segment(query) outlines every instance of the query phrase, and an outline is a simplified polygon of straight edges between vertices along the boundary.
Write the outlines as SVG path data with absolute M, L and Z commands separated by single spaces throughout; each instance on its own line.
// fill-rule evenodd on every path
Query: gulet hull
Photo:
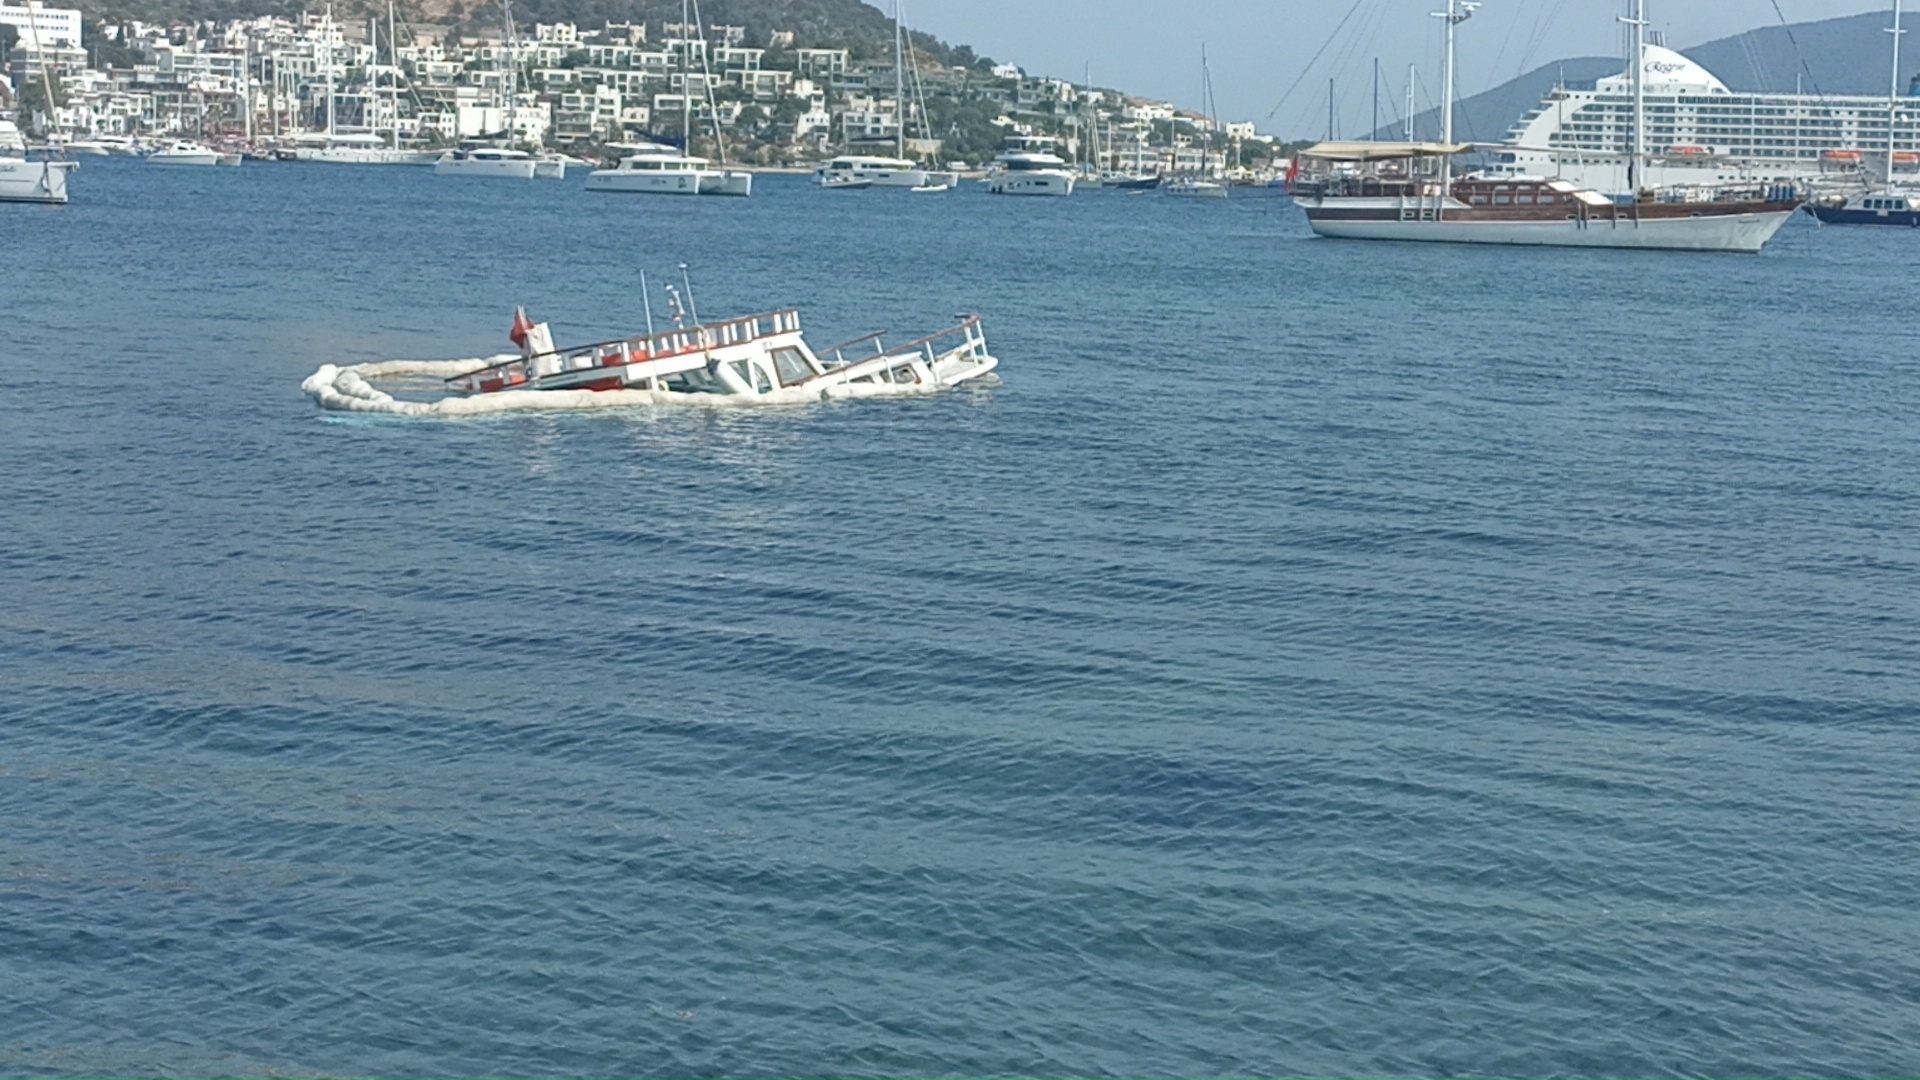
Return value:
M 1473 220 L 1391 220 L 1328 216 L 1308 210 L 1309 227 L 1319 236 L 1343 239 L 1537 246 L 1758 253 L 1793 214 L 1792 207 L 1747 213 L 1635 219 L 1629 215 L 1551 220 L 1501 221 Z

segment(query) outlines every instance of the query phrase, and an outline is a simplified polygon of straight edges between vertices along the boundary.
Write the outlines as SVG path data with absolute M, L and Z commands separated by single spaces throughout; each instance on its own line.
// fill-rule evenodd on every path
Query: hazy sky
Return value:
M 1382 121 L 1404 111 L 1408 63 L 1418 64 L 1418 108 L 1431 108 L 1440 93 L 1440 20 L 1429 17 L 1446 0 L 902 0 L 909 25 L 1036 73 L 1078 80 L 1090 64 L 1093 82 L 1197 108 L 1200 102 L 1202 43 L 1206 45 L 1221 119 L 1257 121 L 1263 131 L 1302 137 L 1322 135 L 1326 125 L 1328 80 L 1332 77 L 1344 135 L 1357 135 L 1371 124 L 1373 59 L 1382 62 Z M 1459 31 L 1459 90 L 1464 96 L 1506 81 L 1524 70 L 1568 56 L 1621 54 L 1623 0 L 1489 0 Z M 1774 0 L 1648 0 L 1649 22 L 1680 48 L 1777 22 Z M 1871 0 L 1778 0 L 1779 10 L 1790 23 L 1892 8 L 1890 3 Z M 890 11 L 892 0 L 868 0 Z

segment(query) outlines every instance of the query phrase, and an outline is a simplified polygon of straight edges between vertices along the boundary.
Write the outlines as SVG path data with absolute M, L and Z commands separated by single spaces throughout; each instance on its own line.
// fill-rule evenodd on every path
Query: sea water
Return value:
M 1285 197 L 1239 190 L 1225 205 L 1095 190 L 1061 200 L 814 190 L 797 177 L 760 177 L 750 200 L 596 196 L 566 183 L 439 179 L 426 170 L 305 165 L 180 170 L 89 160 L 65 209 L 0 206 L 0 1069 L 18 1075 L 1906 1074 L 1920 1067 L 1920 321 L 1920 235 L 1792 222 L 1761 257 L 1356 244 L 1312 239 Z M 819 347 L 881 329 L 909 338 L 981 312 L 1003 382 L 927 400 L 451 420 L 325 416 L 298 389 L 319 365 L 500 353 L 516 304 L 572 343 L 631 335 L 685 264 L 704 319 L 797 305 Z

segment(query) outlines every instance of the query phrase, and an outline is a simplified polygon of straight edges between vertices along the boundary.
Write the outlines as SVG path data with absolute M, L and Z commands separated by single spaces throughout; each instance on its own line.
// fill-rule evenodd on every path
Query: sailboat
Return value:
M 1894 172 L 1896 163 L 1918 161 L 1912 151 L 1902 153 L 1896 149 L 1896 136 L 1899 117 L 1900 38 L 1906 32 L 1901 26 L 1901 2 L 1897 0 L 1892 5 L 1893 24 L 1889 31 L 1892 36 L 1893 72 L 1888 104 L 1885 187 L 1877 191 L 1870 190 L 1850 196 L 1832 195 L 1814 200 L 1806 207 L 1810 213 L 1825 224 L 1920 226 L 1920 195 L 1895 188 Z
M 896 0 L 893 6 L 895 45 L 896 154 L 892 157 L 875 155 L 849 154 L 837 156 L 815 171 L 813 179 L 816 186 L 841 190 L 854 190 L 872 187 L 903 187 L 921 191 L 941 191 L 957 186 L 958 178 L 954 173 L 930 170 L 906 156 L 905 129 L 910 110 L 906 92 L 907 80 L 906 62 L 911 50 L 909 38 L 905 31 L 900 3 Z M 916 63 L 913 81 L 919 84 Z M 918 112 L 924 118 L 925 112 L 923 103 Z
M 328 127 L 324 133 L 296 136 L 285 150 L 283 157 L 291 160 L 322 163 L 433 166 L 442 154 L 437 150 L 403 149 L 399 144 L 399 105 L 401 71 L 394 6 L 390 1 L 387 14 L 390 67 L 388 92 L 390 128 L 388 137 L 383 141 L 376 132 L 342 133 L 335 130 L 332 97 L 332 53 L 329 47 L 327 76 L 329 92 Z M 369 82 L 377 78 L 377 66 L 369 69 Z M 377 51 L 376 25 L 369 30 Z M 331 9 L 326 16 L 331 27 Z
M 1446 0 L 1442 139 L 1439 143 L 1324 142 L 1300 153 L 1294 197 L 1317 236 L 1353 239 L 1740 252 L 1758 253 L 1803 201 L 1794 187 L 1640 189 L 1646 161 L 1644 88 L 1646 41 L 1645 0 L 1637 0 L 1631 19 L 1634 64 L 1633 147 L 1629 194 L 1620 200 L 1557 178 L 1495 174 L 1454 178 L 1450 159 L 1474 148 L 1453 142 L 1455 28 L 1481 6 L 1472 0 Z
M 32 160 L 28 158 L 26 144 L 13 120 L 0 118 L 0 202 L 16 202 L 50 204 L 64 204 L 68 201 L 67 186 L 68 173 L 78 167 L 76 163 L 62 160 Z
M 1164 187 L 1165 194 L 1178 197 L 1224 199 L 1228 197 L 1227 184 L 1210 179 L 1211 138 L 1217 126 L 1208 62 L 1204 43 L 1202 47 L 1203 101 L 1209 127 L 1209 147 L 1203 150 L 1202 165 L 1198 174 L 1179 177 L 1168 182 Z
M 68 201 L 67 186 L 68 174 L 78 168 L 78 164 L 63 158 L 56 159 L 50 150 L 39 160 L 29 160 L 26 143 L 14 121 L 0 117 L 0 201 L 64 205 Z M 45 97 L 51 111 L 54 98 L 46 63 L 38 63 Z M 28 29 L 37 49 L 40 40 L 34 21 L 35 6 L 27 5 Z
M 690 39 L 682 42 L 682 72 L 681 95 L 683 107 L 682 137 L 686 148 L 660 143 L 628 144 L 616 167 L 592 170 L 587 177 L 586 190 L 607 193 L 750 196 L 753 177 L 749 171 L 726 168 L 723 160 L 719 169 L 712 168 L 709 158 L 690 155 L 692 122 L 690 83 L 692 74 L 691 55 L 694 42 Z M 700 25 L 697 6 L 690 11 L 688 0 L 683 0 L 682 34 L 686 27 Z M 714 121 L 715 144 L 724 150 L 716 114 Z M 709 76 L 703 47 L 703 76 Z M 704 77 L 703 81 L 711 95 L 711 77 Z
M 535 154 L 508 146 L 502 147 L 479 142 L 464 142 L 456 149 L 444 152 L 434 162 L 435 175 L 527 179 L 543 178 L 564 179 L 565 160 L 556 154 Z M 510 0 L 503 0 L 505 29 L 507 126 L 506 141 L 511 142 L 516 134 L 518 51 Z

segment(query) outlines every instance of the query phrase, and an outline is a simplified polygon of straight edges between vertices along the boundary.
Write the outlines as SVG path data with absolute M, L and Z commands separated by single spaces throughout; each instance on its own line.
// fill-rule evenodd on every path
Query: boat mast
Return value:
M 396 152 L 398 148 L 398 97 L 399 61 L 397 53 L 398 42 L 393 1 L 389 0 L 389 58 L 393 70 L 390 75 L 390 145 Z
M 333 23 L 332 7 L 329 3 L 326 16 L 326 23 L 323 33 L 323 46 L 326 50 L 326 61 L 325 65 L 327 97 L 327 133 L 330 141 L 335 132 L 335 98 L 334 67 L 335 55 L 331 39 Z
M 896 79 L 896 157 L 904 159 L 904 131 L 906 108 L 904 93 L 901 15 L 899 0 L 894 0 L 893 10 L 894 18 L 895 75 Z
M 1405 141 L 1412 143 L 1414 134 L 1415 86 L 1417 74 L 1417 68 L 1415 64 L 1410 63 L 1407 87 L 1407 104 L 1403 128 Z
M 511 11 L 511 0 L 503 0 L 506 37 L 507 65 L 507 144 L 510 148 L 514 144 L 517 124 L 517 59 L 515 55 L 515 34 Z
M 1448 0 L 1447 12 L 1432 14 L 1445 20 L 1445 42 L 1442 108 L 1442 142 L 1450 147 L 1453 143 L 1455 73 L 1455 27 L 1470 17 L 1481 4 L 1472 0 Z M 1442 195 L 1450 194 L 1451 168 L 1450 158 L 1442 158 Z
M 1645 141 L 1644 136 L 1645 99 L 1644 86 L 1645 51 L 1645 0 L 1633 0 L 1633 17 L 1621 19 L 1630 29 L 1632 47 L 1629 51 L 1633 69 L 1633 116 L 1629 171 L 1629 191 L 1636 201 L 1644 170 Z
M 1886 180 L 1888 190 L 1892 189 L 1894 180 L 1895 122 L 1899 94 L 1900 56 L 1900 38 L 1905 32 L 1901 27 L 1901 0 L 1893 0 L 1893 25 L 1888 31 L 1893 37 L 1893 65 L 1889 99 Z
M 689 35 L 689 0 L 682 0 L 682 20 L 681 29 L 683 37 L 682 62 L 683 134 L 682 155 L 691 156 L 693 152 L 691 141 L 691 109 L 690 86 L 692 41 Z

